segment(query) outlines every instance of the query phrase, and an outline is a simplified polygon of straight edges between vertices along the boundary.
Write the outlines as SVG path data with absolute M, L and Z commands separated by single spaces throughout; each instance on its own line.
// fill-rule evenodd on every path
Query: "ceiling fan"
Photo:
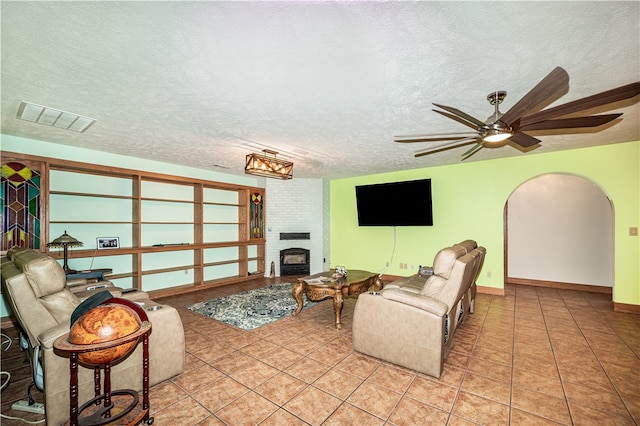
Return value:
M 485 121 L 480 120 L 455 108 L 434 103 L 434 111 L 473 129 L 474 131 L 436 134 L 395 136 L 393 141 L 401 143 L 432 142 L 445 142 L 434 147 L 415 153 L 417 157 L 474 143 L 474 145 L 462 155 L 462 160 L 467 159 L 483 148 L 501 146 L 509 141 L 524 149 L 529 148 L 542 142 L 525 132 L 543 130 L 548 131 L 579 128 L 597 127 L 612 121 L 622 115 L 621 113 L 564 118 L 560 118 L 574 113 L 634 97 L 640 93 L 640 82 L 636 82 L 554 107 L 527 115 L 541 105 L 552 100 L 569 82 L 569 75 L 562 67 L 556 67 L 504 114 L 497 109 L 506 96 L 506 91 L 498 91 L 488 94 L 487 99 L 495 108 L 494 113 Z

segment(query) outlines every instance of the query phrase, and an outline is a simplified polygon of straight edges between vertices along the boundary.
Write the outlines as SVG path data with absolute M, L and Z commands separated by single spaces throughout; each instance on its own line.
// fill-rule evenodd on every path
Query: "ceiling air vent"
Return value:
M 96 120 L 88 117 L 43 106 L 23 101 L 20 105 L 18 111 L 17 118 L 36 123 L 46 125 L 77 132 L 83 132 L 96 122 Z

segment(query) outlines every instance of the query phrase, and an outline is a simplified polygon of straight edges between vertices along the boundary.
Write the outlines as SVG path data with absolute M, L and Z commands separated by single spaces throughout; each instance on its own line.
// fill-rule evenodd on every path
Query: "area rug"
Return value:
M 251 330 L 289 316 L 297 308 L 297 303 L 292 296 L 293 283 L 280 283 L 269 286 L 194 304 L 186 307 L 192 311 L 245 330 Z M 303 310 L 320 302 L 310 302 L 303 293 Z

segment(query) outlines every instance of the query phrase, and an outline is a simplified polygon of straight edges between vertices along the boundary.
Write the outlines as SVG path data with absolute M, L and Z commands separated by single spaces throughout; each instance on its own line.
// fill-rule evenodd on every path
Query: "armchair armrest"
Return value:
M 91 282 L 86 279 L 82 278 L 77 278 L 79 279 L 68 280 L 67 285 L 73 293 L 80 293 L 82 292 L 116 288 L 112 282 L 106 280 L 102 281 L 95 281 Z
M 385 290 L 380 294 L 386 299 L 391 300 L 412 306 L 431 313 L 442 318 L 447 313 L 449 309 L 446 304 L 427 296 L 396 288 L 390 288 Z
M 73 291 L 73 287 L 87 284 L 88 281 L 87 278 L 68 278 L 66 281 L 67 286 L 69 286 Z
M 45 349 L 53 349 L 53 344 L 56 339 L 61 336 L 70 331 L 70 324 L 68 320 L 64 322 L 59 324 L 44 331 L 38 335 L 38 339 L 41 345 Z

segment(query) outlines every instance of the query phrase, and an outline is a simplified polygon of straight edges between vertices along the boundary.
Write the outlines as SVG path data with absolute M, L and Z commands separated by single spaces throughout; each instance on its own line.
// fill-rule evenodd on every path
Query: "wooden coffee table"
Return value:
M 347 277 L 336 279 L 331 279 L 333 271 L 328 271 L 297 279 L 298 283 L 293 287 L 292 294 L 297 303 L 297 309 L 291 314 L 295 316 L 300 313 L 303 307 L 303 300 L 302 293 L 306 294 L 307 298 L 312 301 L 320 301 L 332 296 L 334 307 L 336 329 L 342 329 L 341 314 L 343 303 L 343 297 L 356 296 L 370 289 L 377 291 L 381 290 L 383 286 L 383 282 L 378 275 L 367 271 L 359 270 L 349 270 Z

